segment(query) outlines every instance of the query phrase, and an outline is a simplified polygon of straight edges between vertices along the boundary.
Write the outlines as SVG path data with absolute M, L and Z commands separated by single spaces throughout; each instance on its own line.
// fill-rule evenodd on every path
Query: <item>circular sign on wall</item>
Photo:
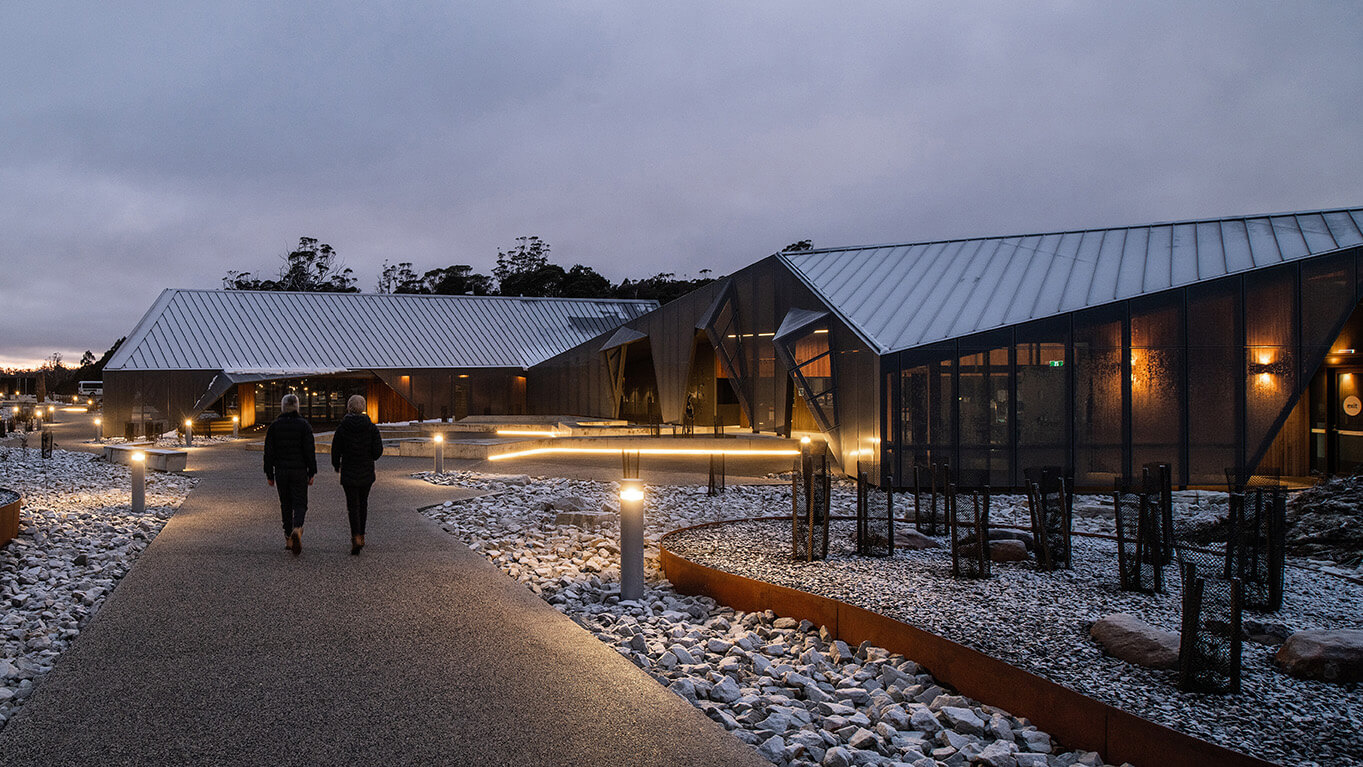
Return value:
M 1357 395 L 1349 395 L 1343 401 L 1343 409 L 1347 416 L 1356 416 L 1363 412 L 1363 402 Z

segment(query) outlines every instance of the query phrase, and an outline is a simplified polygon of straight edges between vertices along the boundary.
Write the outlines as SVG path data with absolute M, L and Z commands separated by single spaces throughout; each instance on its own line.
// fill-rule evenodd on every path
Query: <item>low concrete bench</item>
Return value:
M 156 470 L 169 472 L 184 471 L 187 465 L 187 452 L 180 450 L 141 447 L 137 445 L 105 445 L 104 450 L 104 458 L 110 462 L 125 465 L 132 464 L 132 454 L 139 451 L 145 454 L 147 467 Z

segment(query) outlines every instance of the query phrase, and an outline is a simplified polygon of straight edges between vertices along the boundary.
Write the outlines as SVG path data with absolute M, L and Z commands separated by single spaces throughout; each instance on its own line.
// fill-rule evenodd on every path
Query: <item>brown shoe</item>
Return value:
M 358 555 L 363 545 L 361 537 L 357 535 L 352 535 L 352 546 L 350 550 L 350 555 Z
M 302 528 L 298 527 L 292 531 L 289 542 L 289 547 L 292 553 L 295 557 L 300 555 L 302 550 L 301 543 L 301 536 Z
M 285 532 L 285 542 L 284 546 L 285 550 L 292 550 L 292 532 Z

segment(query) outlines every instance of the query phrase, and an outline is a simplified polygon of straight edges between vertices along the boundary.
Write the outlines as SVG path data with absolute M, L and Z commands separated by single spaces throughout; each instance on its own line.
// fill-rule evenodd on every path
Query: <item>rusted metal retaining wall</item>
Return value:
M 1096 751 L 1109 763 L 1129 762 L 1140 767 L 1274 767 L 1271 763 L 1187 735 L 1134 715 L 962 645 L 900 621 L 840 601 L 728 573 L 692 562 L 667 550 L 665 535 L 660 545 L 661 567 L 678 592 L 690 595 L 703 594 L 736 609 L 748 612 L 770 610 L 781 616 L 807 620 L 826 627 L 834 636 L 855 646 L 865 640 L 916 661 L 938 679 L 966 695 L 1028 719 L 1067 747 Z M 728 524 L 721 522 L 697 526 L 706 527 Z
M 0 503 L 0 546 L 5 545 L 18 534 L 19 520 L 22 498 L 16 493 L 12 499 L 7 502 Z M 0 494 L 0 499 L 5 499 L 10 497 L 7 493 Z

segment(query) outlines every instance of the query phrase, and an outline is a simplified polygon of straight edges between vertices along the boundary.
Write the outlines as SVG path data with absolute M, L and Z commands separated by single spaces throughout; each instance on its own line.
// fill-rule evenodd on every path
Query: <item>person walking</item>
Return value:
M 301 539 L 308 503 L 308 488 L 313 482 L 317 471 L 314 438 L 311 426 L 299 413 L 299 400 L 296 394 L 288 393 L 281 399 L 281 414 L 267 429 L 264 447 L 264 470 L 269 486 L 276 487 L 279 496 L 286 546 L 295 557 L 301 554 Z
M 340 481 L 345 493 L 352 540 L 351 555 L 358 555 L 365 544 L 365 532 L 369 493 L 376 479 L 375 462 L 384 452 L 379 430 L 366 413 L 366 399 L 360 395 L 353 395 L 347 401 L 347 413 L 335 431 L 331 449 L 331 460 L 333 467 L 340 475 Z

